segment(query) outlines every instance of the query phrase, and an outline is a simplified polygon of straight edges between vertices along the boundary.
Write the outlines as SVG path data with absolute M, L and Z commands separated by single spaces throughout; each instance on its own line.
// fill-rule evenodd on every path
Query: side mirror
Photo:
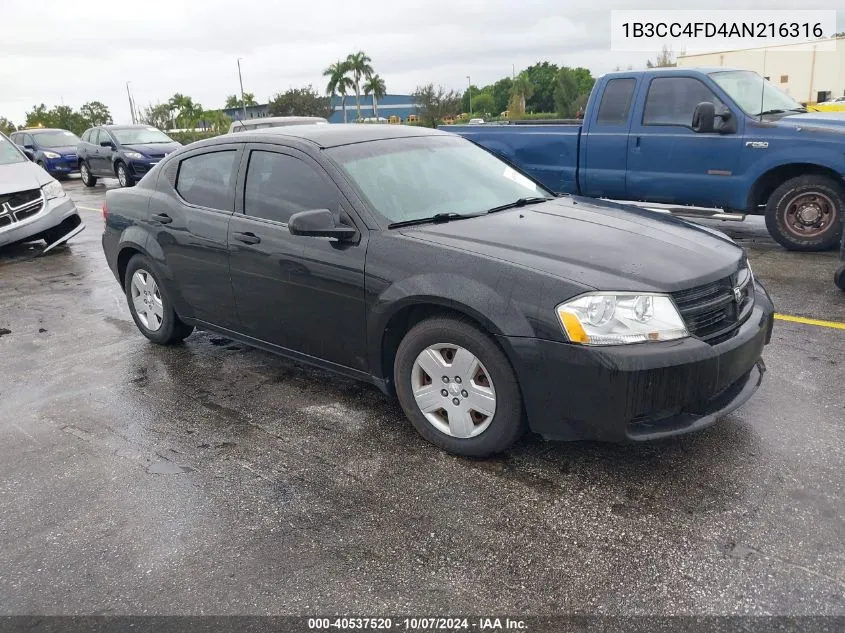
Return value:
M 736 117 L 734 117 L 731 111 L 726 108 L 716 116 L 721 119 L 721 123 L 717 131 L 721 134 L 732 134 L 737 132 L 737 122 Z
M 29 147 L 23 146 L 19 146 L 23 152 L 30 161 L 34 161 L 35 157 L 35 153 Z
M 108 141 L 102 141 L 99 143 L 101 147 L 115 148 L 113 142 L 106 140 Z
M 314 209 L 293 214 L 288 221 L 288 228 L 291 235 L 333 238 L 339 240 L 350 240 L 355 238 L 359 232 L 353 227 L 337 224 L 333 213 L 328 209 Z
M 715 107 L 713 103 L 709 102 L 701 102 L 694 109 L 691 126 L 694 131 L 700 133 L 710 133 L 714 132 L 715 126 Z

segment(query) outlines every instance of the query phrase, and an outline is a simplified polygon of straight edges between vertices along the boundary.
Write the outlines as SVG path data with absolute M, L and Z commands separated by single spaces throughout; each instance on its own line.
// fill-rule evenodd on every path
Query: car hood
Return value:
M 38 188 L 54 180 L 44 169 L 29 161 L 24 162 L 5 165 L 0 165 L 0 195 Z
M 168 154 L 179 149 L 182 145 L 175 143 L 136 144 L 134 145 L 124 144 L 121 148 L 139 152 L 147 156 L 154 155 Z
M 632 206 L 567 196 L 548 202 L 476 218 L 401 229 L 403 235 L 527 267 L 595 289 L 606 290 L 671 292 L 711 282 L 734 273 L 744 255 L 742 249 L 721 232 L 657 212 Z
M 789 115 L 778 120 L 776 124 L 781 127 L 802 127 L 825 128 L 839 132 L 845 131 L 845 112 L 829 112 L 811 112 Z
M 48 151 L 61 154 L 60 155 L 77 154 L 77 145 L 72 146 L 68 146 L 54 147 L 44 148 L 44 151 Z

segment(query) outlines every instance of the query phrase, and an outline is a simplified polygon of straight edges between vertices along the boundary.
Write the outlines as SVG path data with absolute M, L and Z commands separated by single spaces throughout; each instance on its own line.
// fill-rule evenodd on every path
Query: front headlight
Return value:
M 45 196 L 48 200 L 52 199 L 61 198 L 67 195 L 63 188 L 61 184 L 58 181 L 54 180 L 49 183 L 41 187 Z
M 146 158 L 143 154 L 133 151 L 126 151 L 125 154 L 128 159 L 142 160 Z
M 61 157 L 61 155 L 57 153 L 49 151 L 44 151 L 43 154 L 46 158 L 51 159 L 56 159 Z
M 563 329 L 571 342 L 587 345 L 612 345 L 673 340 L 690 336 L 687 328 L 672 299 L 668 295 L 618 292 L 614 293 L 589 293 L 559 305 L 556 310 Z

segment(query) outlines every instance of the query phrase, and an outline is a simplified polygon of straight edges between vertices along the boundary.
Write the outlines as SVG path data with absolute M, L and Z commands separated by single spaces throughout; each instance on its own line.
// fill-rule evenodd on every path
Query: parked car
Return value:
M 748 214 L 764 214 L 770 235 L 787 249 L 801 251 L 826 250 L 838 244 L 841 230 L 840 216 L 845 212 L 845 113 L 807 111 L 800 104 L 752 71 L 727 69 L 662 68 L 639 72 L 615 72 L 599 78 L 588 100 L 583 123 L 545 125 L 529 120 L 523 125 L 454 126 L 445 129 L 467 137 L 526 170 L 553 191 L 620 200 L 719 208 L 743 218 Z
M 485 122 L 483 118 L 472 118 L 468 121 L 467 125 L 477 125 L 484 124 Z
M 758 389 L 764 369 L 761 354 L 772 334 L 773 306 L 763 286 L 753 276 L 743 250 L 722 233 L 653 211 L 572 196 L 558 197 L 535 180 L 459 136 L 423 127 L 347 125 L 271 129 L 199 141 L 165 158 L 135 189 L 107 191 L 102 242 L 107 262 L 126 295 L 131 315 L 141 333 L 156 344 L 175 343 L 199 328 L 377 385 L 395 396 L 421 436 L 457 455 L 485 455 L 507 449 L 527 426 L 547 438 L 640 441 L 699 430 L 737 408 Z
M 251 119 L 243 121 L 239 120 L 233 121 L 230 126 L 229 133 L 252 131 L 258 129 L 296 125 L 328 124 L 328 120 L 322 117 L 294 116 L 284 116 L 282 117 L 270 117 Z
M 823 102 L 817 103 L 809 107 L 811 110 L 820 111 L 845 112 L 845 96 L 840 96 Z
M 85 131 L 78 146 L 79 166 L 82 181 L 87 186 L 91 187 L 95 186 L 99 177 L 117 178 L 122 187 L 131 187 L 165 156 L 182 146 L 157 128 L 145 125 L 104 125 L 91 128 Z
M 33 161 L 55 178 L 62 179 L 71 174 L 78 173 L 77 145 L 81 139 L 72 132 L 64 129 L 42 128 L 32 128 L 12 133 L 9 138 L 18 145 L 24 148 Z
M 0 132 L 0 247 L 20 242 L 42 240 L 46 242 L 45 252 L 66 241 L 83 230 L 84 226 L 74 203 L 57 180 L 30 160 L 19 147 Z

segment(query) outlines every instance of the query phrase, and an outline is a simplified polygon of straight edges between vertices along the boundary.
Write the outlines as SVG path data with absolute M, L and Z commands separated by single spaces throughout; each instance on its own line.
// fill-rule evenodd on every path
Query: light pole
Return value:
M 132 123 L 134 124 L 136 123 L 135 110 L 133 101 L 129 86 L 131 82 L 127 81 L 126 86 L 129 103 L 130 110 Z
M 469 110 L 470 118 L 472 115 L 472 104 L 471 83 L 471 79 L 469 75 L 466 77 L 468 81 L 469 103 Z
M 237 62 L 238 66 L 239 80 L 242 100 L 243 116 L 244 122 L 246 118 L 246 107 L 245 103 L 243 86 L 240 63 L 241 59 L 242 58 L 238 58 Z

